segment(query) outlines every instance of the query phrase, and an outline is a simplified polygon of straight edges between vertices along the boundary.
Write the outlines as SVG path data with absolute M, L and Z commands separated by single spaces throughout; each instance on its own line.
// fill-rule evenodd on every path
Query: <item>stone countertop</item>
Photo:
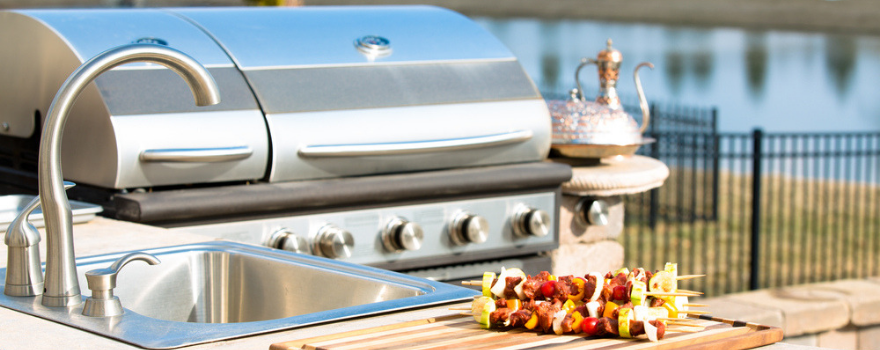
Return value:
M 29 315 L 5 308 L 0 308 L 0 348 L 5 350 L 26 349 L 140 349 L 134 346 L 60 324 L 43 320 Z M 115 252 L 210 241 L 215 239 L 209 237 L 107 219 L 99 217 L 86 224 L 74 225 L 75 251 L 79 257 Z M 272 344 L 325 335 L 447 315 L 451 314 L 448 304 L 402 312 L 398 312 L 265 334 L 187 347 L 184 349 L 267 349 Z M 805 350 L 816 348 L 781 344 L 774 344 L 760 348 L 766 350 Z M 6 249 L 0 249 L 0 267 L 6 267 Z M 45 240 L 41 241 L 41 255 L 45 256 Z

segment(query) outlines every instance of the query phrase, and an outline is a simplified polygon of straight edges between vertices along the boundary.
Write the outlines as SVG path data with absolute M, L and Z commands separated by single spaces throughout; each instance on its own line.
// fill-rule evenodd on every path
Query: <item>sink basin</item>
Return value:
M 10 297 L 0 293 L 0 305 L 146 348 L 171 348 L 386 312 L 470 299 L 478 293 L 473 290 L 378 269 L 334 260 L 230 242 L 211 242 L 155 249 L 141 250 L 159 257 L 162 264 L 151 266 L 139 261 L 126 265 L 119 274 L 114 294 L 119 297 L 125 310 L 122 316 L 99 318 L 81 316 L 82 305 L 71 308 L 48 308 L 40 305 L 40 297 Z M 89 293 L 83 274 L 89 270 L 107 267 L 126 252 L 77 259 L 77 268 L 84 297 Z M 0 280 L 5 279 L 5 269 L 0 269 Z

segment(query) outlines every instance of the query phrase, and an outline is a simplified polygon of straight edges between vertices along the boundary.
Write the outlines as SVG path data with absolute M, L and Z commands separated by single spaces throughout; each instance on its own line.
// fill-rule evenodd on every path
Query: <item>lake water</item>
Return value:
M 475 18 L 477 22 L 498 37 L 515 55 L 542 91 L 566 91 L 574 87 L 574 72 L 582 57 L 595 57 L 610 37 L 624 56 L 619 90 L 622 95 L 636 95 L 631 72 L 640 61 L 655 63 L 655 70 L 642 68 L 640 75 L 647 97 L 651 101 L 719 108 L 719 131 L 741 132 L 760 127 L 770 132 L 880 131 L 880 37 L 873 36 L 749 30 L 730 28 L 697 28 L 575 20 L 559 20 Z M 595 66 L 587 66 L 581 72 L 581 81 L 585 91 L 594 91 L 599 87 Z

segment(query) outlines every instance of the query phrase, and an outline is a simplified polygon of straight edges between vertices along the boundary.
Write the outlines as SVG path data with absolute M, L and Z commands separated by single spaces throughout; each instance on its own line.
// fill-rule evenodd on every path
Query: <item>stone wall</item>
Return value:
M 799 345 L 817 346 L 822 348 L 861 350 L 880 349 L 880 276 L 863 280 L 846 280 L 740 293 L 693 301 L 708 304 L 711 315 L 731 319 L 757 323 L 782 328 L 785 336 L 782 342 Z
M 611 271 L 619 268 L 623 265 L 624 249 L 617 239 L 623 230 L 624 208 L 622 198 L 618 196 L 594 198 L 604 200 L 608 205 L 608 225 L 590 225 L 585 222 L 578 208 L 578 203 L 589 197 L 583 197 L 571 195 L 563 195 L 559 216 L 560 224 L 560 248 L 550 253 L 553 264 L 553 273 L 559 275 L 581 275 L 593 271 Z

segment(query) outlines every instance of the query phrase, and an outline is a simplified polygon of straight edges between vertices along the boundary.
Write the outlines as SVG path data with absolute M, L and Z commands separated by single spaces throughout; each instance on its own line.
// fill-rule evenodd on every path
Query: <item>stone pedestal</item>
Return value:
M 553 264 L 552 270 L 554 274 L 568 275 L 569 274 L 580 275 L 590 272 L 605 272 L 619 268 L 623 265 L 624 250 L 618 239 L 623 229 L 624 215 L 623 195 L 640 193 L 661 186 L 670 173 L 666 165 L 656 159 L 640 156 L 630 156 L 598 160 L 586 159 L 553 158 L 552 161 L 569 164 L 573 170 L 572 179 L 562 185 L 563 194 L 559 217 L 560 248 L 549 253 Z M 599 207 L 604 209 L 601 222 L 590 222 L 586 210 L 593 201 L 601 201 Z

